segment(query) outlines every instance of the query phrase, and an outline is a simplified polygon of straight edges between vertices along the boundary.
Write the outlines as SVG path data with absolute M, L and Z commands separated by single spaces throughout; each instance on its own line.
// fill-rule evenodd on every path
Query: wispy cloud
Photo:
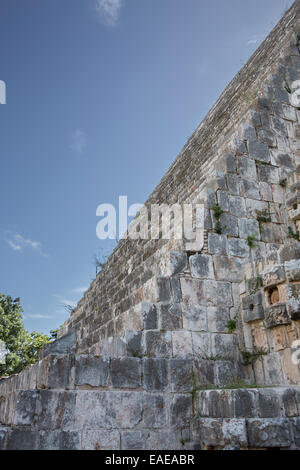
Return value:
M 49 257 L 49 255 L 43 251 L 41 242 L 35 241 L 29 238 L 25 238 L 21 235 L 18 233 L 14 233 L 16 234 L 8 234 L 6 238 L 6 240 L 9 245 L 14 251 L 18 252 L 22 252 L 26 249 L 28 248 L 38 252 L 41 256 L 45 257 Z
M 88 288 L 88 286 L 81 286 L 83 287 L 78 287 L 72 290 L 72 292 L 77 294 L 81 294 L 85 293 L 85 292 Z
M 115 26 L 118 22 L 122 5 L 122 0 L 96 0 L 95 7 L 98 16 L 101 21 L 111 26 Z
M 26 317 L 28 319 L 52 319 L 53 317 L 54 316 L 39 314 L 27 314 Z
M 254 45 L 258 43 L 259 43 L 259 42 L 261 38 L 257 36 L 256 36 L 252 38 L 247 41 L 247 45 Z
M 71 137 L 71 142 L 70 146 L 72 150 L 79 154 L 83 153 L 87 146 L 87 139 L 86 134 L 82 131 L 78 129 L 74 131 L 73 130 Z

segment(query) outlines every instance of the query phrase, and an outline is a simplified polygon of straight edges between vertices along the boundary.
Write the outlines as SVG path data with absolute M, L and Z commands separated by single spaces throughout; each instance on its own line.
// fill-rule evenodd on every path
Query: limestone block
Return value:
M 247 448 L 248 442 L 247 436 L 246 421 L 245 419 L 223 419 L 223 434 L 225 438 L 225 445 L 229 445 L 233 449 Z
M 275 351 L 277 351 L 284 350 L 287 346 L 288 348 L 288 343 L 286 331 L 286 327 L 284 326 L 279 326 L 273 331 L 274 343 L 274 347 Z
M 171 426 L 178 426 L 178 425 L 182 426 L 190 423 L 190 421 L 192 414 L 192 399 L 191 394 L 187 395 L 174 395 L 170 407 L 170 422 Z
M 249 446 L 256 448 L 264 448 L 281 447 L 279 448 L 289 447 L 291 443 L 291 439 L 289 421 L 283 418 L 276 419 L 247 419 L 247 430 L 248 434 Z
M 212 355 L 220 359 L 229 360 L 227 359 L 237 360 L 238 349 L 237 344 L 237 339 L 236 335 L 232 334 L 212 334 Z
M 170 370 L 170 374 L 171 392 L 187 392 L 192 389 L 193 367 L 193 361 L 190 359 L 171 359 L 169 364 Z
M 214 306 L 231 307 L 233 306 L 233 302 L 231 289 L 231 285 L 229 282 L 213 281 L 204 281 L 205 283 L 206 294 L 208 306 Z
M 223 213 L 220 217 L 221 231 L 223 235 L 229 235 L 234 237 L 238 237 L 239 232 L 238 231 L 238 219 L 235 217 L 226 213 Z
M 178 358 L 182 358 L 191 357 L 193 354 L 193 349 L 192 336 L 191 332 L 182 330 L 184 331 L 173 331 L 172 334 L 173 357 Z
M 194 279 L 183 278 L 180 280 L 182 295 L 183 303 L 188 307 L 194 305 L 198 305 L 205 304 L 205 281 Z
M 208 307 L 207 311 L 208 323 L 208 330 L 211 332 L 215 332 L 226 333 L 227 331 L 227 327 L 229 319 L 229 310 L 228 308 L 224 308 L 220 306 L 221 307 Z
M 270 147 L 276 147 L 277 141 L 276 136 L 271 130 L 267 129 L 262 129 L 258 131 L 258 137 L 259 141 L 263 143 L 268 145 Z
M 259 389 L 257 393 L 257 397 L 258 417 L 263 418 L 273 418 L 280 417 L 282 413 L 281 412 L 281 404 L 279 396 L 277 390 L 267 389 Z
M 146 355 L 149 357 L 172 357 L 172 347 L 171 332 L 147 331 L 145 337 L 145 341 Z
M 228 257 L 224 255 L 214 255 L 214 267 L 216 275 L 216 281 L 222 281 L 241 282 L 244 276 L 243 261 L 235 257 Z
M 255 199 L 260 200 L 261 198 L 259 190 L 259 183 L 255 181 L 251 180 L 243 179 L 242 178 L 240 188 L 240 192 L 241 196 L 252 199 Z
M 179 277 L 175 276 L 173 276 L 170 278 L 171 288 L 172 297 L 174 301 L 175 302 L 181 302 L 182 299 L 181 290 Z
M 234 174 L 229 174 L 226 176 L 227 182 L 227 184 L 229 192 L 230 193 L 233 195 L 240 195 L 240 188 L 241 178 L 238 176 Z
M 183 305 L 182 309 L 183 329 L 191 331 L 207 331 L 207 308 L 202 305 Z
M 123 431 L 121 434 L 121 449 L 124 450 L 146 450 L 147 448 L 147 443 L 149 436 L 149 431 L 143 430 L 136 430 L 134 431 Z
M 149 394 L 145 393 L 144 396 L 144 402 L 143 406 L 144 410 L 143 416 L 145 427 L 150 428 L 157 428 L 166 427 L 168 420 L 168 412 L 166 400 L 166 396 L 161 394 L 152 394 L 154 393 Z
M 262 161 L 268 163 L 270 160 L 270 155 L 268 145 L 264 143 L 259 142 L 255 140 L 249 140 L 248 143 L 249 156 L 255 160 Z
M 233 138 L 229 144 L 229 148 L 232 153 L 237 156 L 239 156 L 247 153 L 247 151 L 245 143 L 243 140 L 237 138 Z
M 15 394 L 16 399 L 14 403 L 11 399 L 9 404 L 10 412 L 13 418 L 12 424 L 16 426 L 29 426 L 35 421 L 38 408 L 38 403 L 40 396 L 39 391 L 33 391 L 30 390 L 26 391 L 20 391 Z
M 140 331 L 133 331 L 127 330 L 125 333 L 124 342 L 126 346 L 126 351 L 128 356 L 142 357 L 140 356 L 142 356 L 144 352 L 143 339 L 143 333 Z
M 293 161 L 292 157 L 288 154 L 285 154 L 277 150 L 271 150 L 271 164 L 280 168 L 284 167 L 289 169 L 292 170 L 294 169 Z
M 256 140 L 256 131 L 254 127 L 247 123 L 243 123 L 239 128 L 238 132 L 242 140 L 246 140 L 250 139 L 252 140 Z
M 298 417 L 300 413 L 300 395 L 299 391 L 293 388 L 285 387 L 287 388 L 282 389 L 282 400 L 285 416 L 290 417 Z
M 222 211 L 226 212 L 230 209 L 229 208 L 228 191 L 221 190 L 218 190 L 217 193 L 218 204 L 222 210 Z
M 300 283 L 296 283 L 298 284 L 289 284 L 286 289 L 287 307 L 288 312 L 292 320 L 299 320 L 300 318 Z
M 227 238 L 226 236 L 213 233 L 209 233 L 208 236 L 208 249 L 210 254 L 226 254 L 227 252 Z
M 287 278 L 289 282 L 295 282 L 300 281 L 300 260 L 298 259 L 293 259 L 293 260 L 285 262 L 284 266 Z
M 246 241 L 247 240 L 239 239 L 235 239 L 233 238 L 228 240 L 228 252 L 230 256 L 234 256 L 238 257 L 245 258 L 249 257 L 250 251 L 250 249 Z
M 74 330 L 66 335 L 47 345 L 41 352 L 41 356 L 44 357 L 48 356 L 52 354 L 62 354 L 75 353 L 76 351 L 76 343 L 77 345 L 76 333 Z
M 269 224 L 262 224 L 261 233 L 261 240 L 267 243 L 272 243 L 274 244 L 278 243 L 278 244 L 283 242 L 284 235 L 280 225 L 272 223 L 267 223 Z
M 251 236 L 255 235 L 258 240 L 259 238 L 260 231 L 259 229 L 259 225 L 257 221 L 258 220 L 250 219 L 240 219 L 239 222 L 239 227 L 240 237 L 246 239 L 250 236 Z
M 298 385 L 300 382 L 300 364 L 294 364 L 293 358 L 292 355 L 293 349 L 292 351 L 289 347 L 283 351 L 282 362 L 282 366 L 284 374 L 286 378 L 287 383 L 290 384 Z
M 82 450 L 90 451 L 91 450 L 120 450 L 120 435 L 119 431 L 106 429 L 96 430 L 84 429 L 82 433 Z
M 246 199 L 246 213 L 247 213 L 244 217 L 257 219 L 259 215 L 263 215 L 264 217 L 268 217 L 269 210 L 269 206 L 267 202 L 263 201 L 260 201 L 252 199 Z
M 27 431 L 25 432 L 21 430 L 13 430 L 8 434 L 7 441 L 7 450 L 38 450 L 39 436 L 38 432 L 32 431 Z
M 267 328 L 272 328 L 281 325 L 286 325 L 291 323 L 291 321 L 290 316 L 289 316 L 287 311 L 286 304 L 284 303 L 278 303 L 274 305 L 265 309 L 265 314 L 266 324 Z
M 249 157 L 242 156 L 237 158 L 237 172 L 241 177 L 256 180 L 257 178 L 257 174 L 255 161 L 249 158 Z
M 158 327 L 158 316 L 156 304 L 144 302 L 142 302 L 141 305 L 141 313 L 143 320 L 143 326 L 145 330 L 157 329 Z
M 78 392 L 72 391 L 40 390 L 40 399 L 37 404 L 38 414 L 35 418 L 38 428 L 42 430 L 54 430 L 58 429 L 65 430 L 74 430 L 74 412 L 76 397 Z
M 222 157 L 217 163 L 217 169 L 224 172 L 224 173 L 231 172 L 235 172 L 236 170 L 236 159 L 235 155 L 231 154 L 226 154 L 222 156 Z
M 263 351 L 268 351 L 268 341 L 267 337 L 266 332 L 263 328 L 257 327 L 253 329 L 252 333 L 253 335 L 254 345 L 256 349 L 256 350 Z
M 215 366 L 214 362 L 215 361 L 197 358 L 193 360 L 194 368 L 194 375 L 195 385 L 202 387 L 200 386 L 210 385 L 215 383 Z
M 168 372 L 167 360 L 163 358 L 158 358 L 154 359 L 150 358 L 145 358 L 143 362 L 143 378 L 145 390 L 150 391 L 162 391 L 167 389 L 169 385 Z
M 245 202 L 244 198 L 237 196 L 229 196 L 229 212 L 233 215 L 237 217 L 246 217 L 246 211 Z
M 110 362 L 110 378 L 112 386 L 116 388 L 130 388 L 134 389 L 140 387 L 141 383 L 141 361 L 139 358 L 128 357 L 124 358 L 112 358 Z
M 295 418 L 291 420 L 292 422 L 292 431 L 296 448 L 299 449 L 300 447 L 300 418 Z
M 213 266 L 212 257 L 207 255 L 194 255 L 189 258 L 189 261 L 192 277 L 202 279 L 214 279 L 214 273 Z
M 114 391 L 113 393 L 110 391 L 77 391 L 75 411 L 75 428 L 82 429 L 99 430 L 105 428 L 126 429 L 131 429 L 141 422 L 143 413 L 143 402 L 141 392 Z
M 170 275 L 174 275 L 183 272 L 187 267 L 187 254 L 183 252 L 177 252 L 171 251 L 170 254 Z
M 206 333 L 204 333 L 192 332 L 192 336 L 193 352 L 194 356 L 202 358 L 209 358 L 211 355 L 211 344 L 210 335 Z
M 259 190 L 261 198 L 264 201 L 269 201 L 267 202 L 273 201 L 273 195 L 271 186 L 266 182 L 260 182 L 259 185 Z
M 182 328 L 182 317 L 183 317 L 181 304 L 176 303 L 174 304 L 164 304 L 160 305 L 160 325 L 162 330 L 166 330 L 170 331 Z
M 286 281 L 286 276 L 284 267 L 281 265 L 275 265 L 262 274 L 263 283 L 264 287 L 276 286 L 277 285 Z
M 262 181 L 271 184 L 279 184 L 279 173 L 278 168 L 271 165 L 258 165 L 258 177 L 259 181 Z

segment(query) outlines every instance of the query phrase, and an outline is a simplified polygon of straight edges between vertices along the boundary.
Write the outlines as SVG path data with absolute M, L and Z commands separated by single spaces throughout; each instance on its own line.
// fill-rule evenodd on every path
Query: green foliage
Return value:
M 255 243 L 257 240 L 256 235 L 250 235 L 247 237 L 247 241 L 248 245 L 251 249 L 254 248 L 255 244 Z
M 56 340 L 57 338 L 58 333 L 63 327 L 63 325 L 62 325 L 58 328 L 50 331 L 51 338 L 52 340 Z
M 5 364 L 0 364 L 0 376 L 3 376 L 18 373 L 25 367 L 30 364 L 32 364 L 38 360 L 38 351 L 50 342 L 51 338 L 47 337 L 46 335 L 35 332 L 31 333 L 27 332 L 24 327 L 21 313 L 22 311 L 19 298 L 13 300 L 11 297 L 0 294 L 0 340 L 4 341 L 8 351 Z
M 281 179 L 279 184 L 280 184 L 281 187 L 286 188 L 287 186 L 287 179 Z
M 219 220 L 221 216 L 223 213 L 223 211 L 219 205 L 215 205 L 213 209 L 215 218 L 217 219 L 215 220 Z
M 237 328 L 237 320 L 235 319 L 230 319 L 227 324 L 227 327 L 228 333 L 232 334 Z
M 216 224 L 215 230 L 217 234 L 222 234 L 222 230 L 221 223 L 218 221 Z
M 300 241 L 300 237 L 298 232 L 294 233 L 291 227 L 289 227 L 288 230 L 289 234 L 289 238 L 292 238 L 298 241 Z
M 252 352 L 246 351 L 241 351 L 241 353 L 243 360 L 243 364 L 246 365 L 251 365 L 258 359 L 267 354 L 265 351 L 261 350 L 256 350 Z

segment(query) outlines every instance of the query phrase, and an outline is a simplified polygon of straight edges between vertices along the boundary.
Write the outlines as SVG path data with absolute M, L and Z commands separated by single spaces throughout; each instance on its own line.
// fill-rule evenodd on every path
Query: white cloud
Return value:
M 53 317 L 49 315 L 35 314 L 28 314 L 27 313 L 26 318 L 33 319 L 52 319 Z
M 95 7 L 97 14 L 101 21 L 111 26 L 115 26 L 118 22 L 119 17 L 122 4 L 122 0 L 96 0 Z
M 261 38 L 257 36 L 256 36 L 252 38 L 247 41 L 247 45 L 254 45 L 260 42 Z
M 24 249 L 28 248 L 37 251 L 40 255 L 45 257 L 49 257 L 49 255 L 43 251 L 42 246 L 40 242 L 25 238 L 21 235 L 17 233 L 13 234 L 12 233 L 6 241 L 14 251 L 23 252 Z
M 83 131 L 79 130 L 75 130 L 72 134 L 71 139 L 71 146 L 70 144 L 71 149 L 78 153 L 78 154 L 82 154 L 85 149 L 86 149 L 87 145 L 87 139 L 86 135 Z
M 89 288 L 86 286 L 81 286 L 83 287 L 79 287 L 72 290 L 72 292 L 79 294 L 81 294 L 85 293 L 85 291 Z

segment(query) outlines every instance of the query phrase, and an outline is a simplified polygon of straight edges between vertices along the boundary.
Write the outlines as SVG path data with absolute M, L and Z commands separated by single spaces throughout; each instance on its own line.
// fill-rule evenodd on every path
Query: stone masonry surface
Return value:
M 14 376 L 0 379 L 0 449 L 93 449 L 97 450 L 174 449 L 300 449 L 300 109 L 294 106 L 291 97 L 294 83 L 300 79 L 300 0 L 297 0 L 239 73 L 227 87 L 146 202 L 146 206 L 152 203 L 204 203 L 204 244 L 192 247 L 183 240 L 122 240 L 60 331 L 58 339 L 41 351 L 39 362 Z

